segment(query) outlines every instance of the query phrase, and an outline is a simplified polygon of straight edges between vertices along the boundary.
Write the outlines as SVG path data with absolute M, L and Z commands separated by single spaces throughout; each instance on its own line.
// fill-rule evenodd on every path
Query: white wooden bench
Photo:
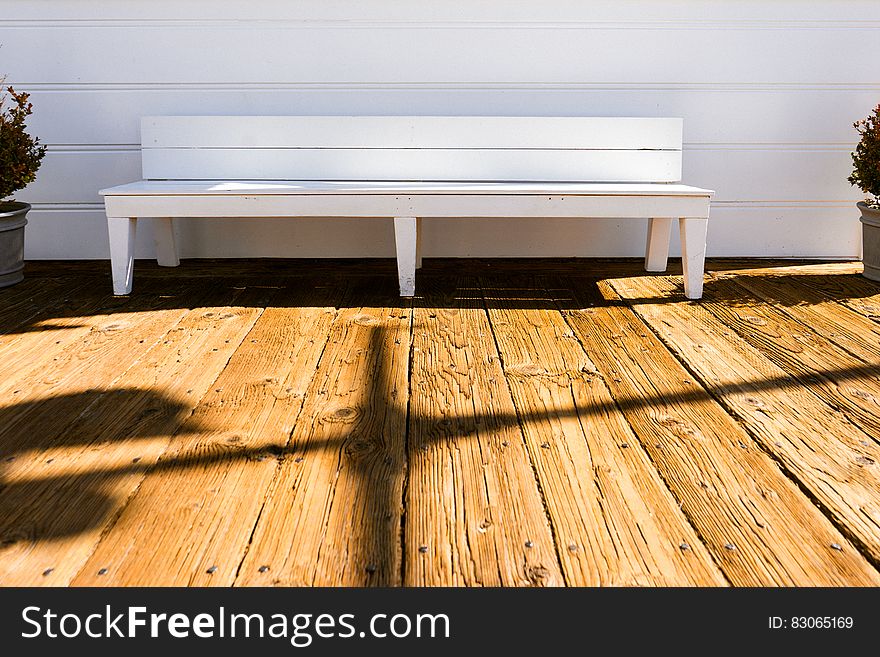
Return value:
M 468 218 L 555 217 L 648 219 L 646 270 L 660 272 L 666 269 L 672 220 L 680 219 L 685 295 L 693 300 L 702 296 L 705 239 L 712 191 L 679 184 L 682 160 L 682 120 L 673 118 L 459 117 L 162 116 L 141 119 L 143 180 L 103 190 L 108 221 L 114 294 L 131 293 L 136 225 L 139 218 L 154 219 L 158 264 L 168 266 L 179 265 L 172 222 L 175 217 L 388 217 L 394 220 L 400 295 L 415 295 L 415 270 L 421 266 L 420 219 L 427 217 Z

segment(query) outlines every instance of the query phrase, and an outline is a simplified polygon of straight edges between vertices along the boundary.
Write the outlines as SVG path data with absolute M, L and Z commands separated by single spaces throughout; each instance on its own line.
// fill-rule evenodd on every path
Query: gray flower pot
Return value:
M 862 212 L 862 264 L 865 268 L 864 274 L 865 278 L 869 278 L 873 281 L 880 281 L 880 209 L 870 207 L 868 204 L 860 201 L 857 205 Z
M 857 205 L 861 212 L 861 220 L 863 228 L 863 264 L 864 268 L 863 275 L 871 280 L 880 281 L 880 209 L 873 208 L 860 201 Z
M 24 254 L 24 233 L 27 222 L 26 215 L 31 208 L 30 204 L 18 202 L 0 203 L 0 288 L 10 286 L 23 280 Z

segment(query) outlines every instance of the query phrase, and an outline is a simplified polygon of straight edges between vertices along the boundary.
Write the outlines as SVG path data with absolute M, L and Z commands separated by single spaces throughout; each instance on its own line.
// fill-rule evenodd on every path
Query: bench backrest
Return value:
M 681 179 L 682 119 L 670 118 L 359 116 L 161 116 L 142 119 L 143 173 L 145 179 L 168 180 L 323 180 L 673 182 Z

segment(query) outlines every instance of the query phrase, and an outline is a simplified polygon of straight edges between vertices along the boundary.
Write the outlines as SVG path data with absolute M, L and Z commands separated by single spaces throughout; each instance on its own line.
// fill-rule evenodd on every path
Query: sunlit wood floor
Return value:
M 674 267 L 667 276 L 644 275 L 637 261 L 559 260 L 426 260 L 414 300 L 399 299 L 391 261 L 251 261 L 187 261 L 172 271 L 138 261 L 132 296 L 112 298 L 107 263 L 29 263 L 26 282 L 0 292 L 0 585 L 503 585 L 878 585 L 880 572 L 880 286 L 861 277 L 858 263 L 811 263 L 723 260 L 709 262 L 704 300 L 686 302 Z

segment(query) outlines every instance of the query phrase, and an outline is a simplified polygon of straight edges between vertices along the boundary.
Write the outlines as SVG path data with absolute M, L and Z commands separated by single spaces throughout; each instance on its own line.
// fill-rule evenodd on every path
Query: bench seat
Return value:
M 681 119 L 522 117 L 146 117 L 142 124 L 144 180 L 103 190 L 108 223 L 115 294 L 131 292 L 135 233 L 138 218 L 154 218 L 158 264 L 172 266 L 179 264 L 172 223 L 174 217 L 393 217 L 401 296 L 415 294 L 415 270 L 421 266 L 421 218 L 480 218 L 543 217 L 648 219 L 646 270 L 665 271 L 672 220 L 679 219 L 682 241 L 685 295 L 691 299 L 701 298 L 706 231 L 712 190 L 679 184 L 681 164 Z M 411 171 L 432 176 L 421 181 L 394 177 Z M 281 179 L 280 174 L 299 171 L 309 174 L 309 179 Z M 364 172 L 362 180 L 345 178 L 353 169 Z M 246 175 L 226 177 L 233 170 Z
M 710 190 L 674 183 L 595 183 L 573 182 L 536 182 L 436 181 L 303 181 L 281 180 L 276 181 L 218 180 L 151 180 L 130 183 L 103 190 L 103 195 L 224 195 L 257 194 L 261 195 L 338 194 L 507 194 L 542 195 L 546 194 L 636 196 L 687 196 L 708 197 L 714 193 Z
M 231 181 L 143 181 L 102 190 L 108 217 L 253 217 L 257 216 L 434 217 L 629 217 L 700 216 L 707 213 L 712 191 L 678 184 L 656 183 L 651 184 L 573 183 L 400 182 Z

